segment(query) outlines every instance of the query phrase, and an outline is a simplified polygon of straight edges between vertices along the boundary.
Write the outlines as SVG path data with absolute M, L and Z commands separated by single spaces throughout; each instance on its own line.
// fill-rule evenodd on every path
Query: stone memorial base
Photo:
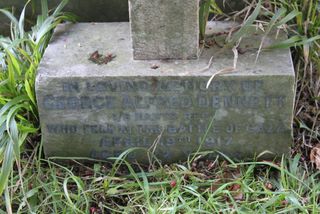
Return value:
M 294 98 L 294 72 L 290 53 L 288 49 L 275 50 L 262 52 L 257 63 L 255 64 L 256 53 L 261 39 L 259 32 L 254 32 L 247 38 L 243 38 L 240 48 L 236 71 L 216 76 L 208 88 L 206 88 L 207 81 L 216 72 L 233 66 L 234 56 L 232 50 L 219 48 L 225 36 L 216 37 L 212 47 L 204 49 L 198 60 L 149 60 L 139 61 L 133 60 L 130 34 L 129 23 L 80 23 L 59 25 L 45 53 L 37 74 L 36 91 L 40 115 L 43 143 L 47 157 L 86 157 L 100 159 L 116 156 L 132 147 L 150 148 L 160 135 L 155 152 L 160 159 L 168 162 L 186 159 L 189 154 L 196 151 L 203 141 L 202 150 L 218 150 L 234 158 L 251 158 L 255 155 L 267 150 L 276 155 L 288 153 L 292 138 L 292 125 Z M 103 55 L 116 57 L 106 64 L 98 65 L 88 59 L 96 51 Z M 147 157 L 137 152 L 132 154 L 131 158 L 141 160 Z M 273 35 L 265 40 L 271 43 L 274 39 Z M 211 56 L 212 63 L 207 70 Z M 207 129 L 208 133 L 204 140 Z

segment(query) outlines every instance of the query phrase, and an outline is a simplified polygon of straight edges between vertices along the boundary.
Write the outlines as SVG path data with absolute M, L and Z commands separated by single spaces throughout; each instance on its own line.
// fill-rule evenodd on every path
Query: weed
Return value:
M 223 14 L 223 13 L 218 6 L 215 1 L 216 0 L 202 0 L 200 1 L 199 18 L 199 29 L 200 39 L 201 41 L 204 40 L 205 36 L 205 32 L 209 15 L 210 14 L 214 13 L 219 14 Z
M 60 165 L 49 160 L 40 159 L 36 155 L 41 147 L 38 145 L 28 159 L 21 160 L 22 169 L 26 169 L 23 173 L 22 185 L 18 185 L 20 178 L 15 172 L 8 189 L 12 197 L 12 204 L 13 210 L 22 213 L 30 212 L 39 213 L 86 213 L 90 212 L 103 213 L 195 213 L 228 213 L 232 212 L 241 213 L 256 212 L 261 213 L 286 212 L 294 212 L 309 213 L 316 212 L 319 208 L 319 201 L 320 185 L 317 178 L 319 174 L 312 174 L 302 169 L 299 165 L 300 155 L 296 156 L 292 159 L 283 158 L 279 161 L 270 162 L 266 161 L 257 161 L 235 163 L 229 158 L 216 152 L 210 152 L 221 157 L 215 160 L 206 160 L 205 156 L 195 161 L 182 164 L 174 164 L 167 166 L 155 164 L 150 168 L 126 162 L 126 157 L 137 149 L 132 149 L 123 153 L 119 157 L 109 159 L 113 162 L 88 163 L 83 164 L 74 160 L 71 168 Z M 23 187 L 26 197 L 21 197 Z M 27 201 L 30 206 L 26 205 Z
M 14 161 L 16 162 L 17 170 L 21 176 L 22 172 L 20 155 L 24 142 L 30 140 L 30 134 L 35 134 L 39 130 L 38 125 L 38 117 L 37 106 L 35 96 L 35 74 L 41 58 L 49 41 L 51 32 L 57 24 L 64 20 L 72 19 L 61 12 L 62 8 L 66 5 L 67 1 L 63 0 L 53 13 L 49 13 L 46 1 L 42 0 L 42 14 L 38 16 L 37 22 L 30 32 L 25 30 L 25 15 L 26 5 L 22 11 L 19 19 L 16 19 L 12 13 L 6 10 L 0 10 L 0 12 L 7 16 L 11 22 L 11 38 L 0 38 L 0 62 L 1 66 L 0 83 L 0 162 L 2 162 L 0 180 L 0 195 L 6 189 L 5 193 L 8 210 L 11 210 L 9 206 L 10 202 L 7 186 L 8 179 L 12 171 Z

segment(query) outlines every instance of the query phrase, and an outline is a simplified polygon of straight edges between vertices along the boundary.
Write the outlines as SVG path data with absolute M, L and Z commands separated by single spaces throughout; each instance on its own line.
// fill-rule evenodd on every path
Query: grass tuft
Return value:
M 35 96 L 35 78 L 36 70 L 46 47 L 49 41 L 52 29 L 63 20 L 72 19 L 72 16 L 68 17 L 61 13 L 62 8 L 66 5 L 67 1 L 65 0 L 50 14 L 46 4 L 46 1 L 42 0 L 42 14 L 38 16 L 37 25 L 29 31 L 25 31 L 25 12 L 28 2 L 23 9 L 18 20 L 10 11 L 0 9 L 0 13 L 3 13 L 11 22 L 11 37 L 0 37 L 0 63 L 1 67 L 0 80 L 0 158 L 1 165 L 0 184 L 0 195 L 6 190 L 5 195 L 7 203 L 7 211 L 12 210 L 9 206 L 10 197 L 13 197 L 7 191 L 8 180 L 12 172 L 14 161 L 20 176 L 22 172 L 20 154 L 26 141 L 31 141 L 32 135 L 38 133 L 38 115 Z M 27 197 L 27 193 L 23 192 L 24 197 Z M 24 204 L 29 205 L 25 199 Z

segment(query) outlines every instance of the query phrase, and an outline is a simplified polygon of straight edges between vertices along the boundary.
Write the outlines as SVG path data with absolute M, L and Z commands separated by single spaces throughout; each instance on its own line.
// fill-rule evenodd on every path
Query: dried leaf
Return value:
M 107 64 L 113 60 L 116 56 L 117 55 L 109 54 L 108 54 L 105 56 L 101 54 L 97 51 L 94 52 L 90 55 L 89 60 L 95 63 L 96 64 L 100 65 L 105 64 Z
M 315 164 L 316 165 L 316 169 L 320 170 L 320 144 L 318 144 L 311 150 L 310 155 L 310 159 L 311 163 Z
M 151 69 L 158 69 L 160 66 L 156 64 L 153 64 L 151 67 Z
M 225 68 L 216 72 L 217 73 L 214 73 L 208 81 L 206 87 L 208 89 L 211 83 L 215 77 L 216 76 L 218 75 L 227 73 L 235 71 L 235 68 L 233 67 L 229 67 Z
M 284 206 L 286 206 L 290 203 L 286 200 L 282 200 L 284 201 L 281 201 L 281 205 Z
M 265 184 L 265 187 L 270 190 L 274 189 L 273 188 L 273 187 L 272 183 L 268 182 Z
M 243 200 L 243 193 L 242 192 L 238 192 L 234 197 L 235 200 Z
M 241 185 L 239 184 L 235 184 L 231 186 L 230 191 L 236 191 L 240 189 L 241 187 Z
M 172 188 L 176 187 L 177 183 L 175 180 L 172 180 L 170 183 L 170 187 Z
M 212 192 L 215 192 L 217 189 L 221 187 L 221 185 L 219 184 L 212 184 L 210 188 L 211 193 Z
M 215 162 L 210 162 L 208 165 L 208 170 L 212 170 L 215 166 Z

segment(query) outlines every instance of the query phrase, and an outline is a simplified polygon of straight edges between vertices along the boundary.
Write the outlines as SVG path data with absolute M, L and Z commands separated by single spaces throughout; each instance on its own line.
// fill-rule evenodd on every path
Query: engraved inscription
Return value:
M 285 106 L 289 102 L 286 95 L 278 91 L 266 90 L 267 84 L 262 80 L 216 80 L 206 89 L 206 78 L 179 79 L 174 78 L 158 79 L 153 77 L 134 80 L 117 79 L 97 80 L 93 81 L 83 80 L 67 80 L 60 83 L 58 93 L 45 93 L 40 100 L 40 104 L 46 111 L 57 115 L 66 114 L 68 119 L 62 119 L 58 116 L 49 120 L 44 127 L 49 135 L 60 136 L 65 136 L 71 139 L 75 139 L 85 145 L 89 145 L 90 156 L 94 158 L 105 158 L 119 154 L 126 149 L 132 147 L 150 147 L 160 135 L 157 144 L 163 157 L 168 157 L 174 153 L 167 149 L 177 145 L 181 146 L 179 152 L 187 154 L 195 150 L 201 144 L 208 148 L 217 148 L 239 144 L 244 146 L 251 141 L 263 136 L 281 135 L 290 131 L 282 121 L 278 119 L 278 115 L 273 112 Z M 211 125 L 209 125 L 213 115 L 216 115 Z

